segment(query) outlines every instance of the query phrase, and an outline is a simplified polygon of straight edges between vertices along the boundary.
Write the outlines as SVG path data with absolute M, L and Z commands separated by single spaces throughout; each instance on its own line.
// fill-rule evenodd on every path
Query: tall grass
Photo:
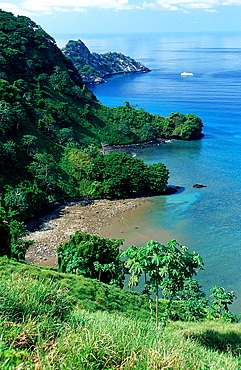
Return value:
M 12 349 L 21 353 L 27 350 L 28 354 L 23 361 L 23 369 L 43 369 L 70 370 L 74 369 L 85 370 L 162 370 L 166 369 L 179 370 L 240 370 L 240 350 L 236 349 L 236 353 L 232 353 L 232 346 L 221 349 L 214 349 L 208 345 L 209 336 L 208 331 L 211 327 L 214 333 L 230 337 L 241 334 L 240 325 L 212 323 L 197 323 L 193 324 L 185 323 L 170 323 L 167 327 L 156 330 L 154 323 L 124 318 L 120 315 L 98 311 L 90 313 L 84 310 L 74 310 L 71 315 L 69 321 L 62 324 L 57 338 L 43 338 L 39 333 L 39 324 L 29 322 L 18 328 L 18 333 L 12 341 Z M 206 345 L 192 336 L 196 334 L 205 337 L 207 341 Z M 30 348 L 26 347 L 27 338 Z M 0 366 L 0 370 L 5 368 Z
M 238 355 L 234 356 L 229 350 L 223 352 L 214 350 L 211 348 L 203 346 L 198 340 L 194 339 L 190 336 L 190 331 L 194 333 L 199 330 L 203 331 L 202 324 L 194 324 L 188 329 L 188 323 L 170 324 L 165 328 L 155 329 L 154 323 L 124 318 L 120 315 L 100 312 L 90 313 L 79 310 L 73 312 L 69 323 L 69 327 L 65 328 L 66 332 L 61 334 L 56 345 L 51 352 L 51 355 L 47 362 L 48 366 L 53 369 L 81 369 L 85 370 L 116 369 L 130 370 L 171 369 L 175 370 L 179 369 L 192 370 L 196 369 L 231 370 L 239 369 Z M 215 324 L 216 330 L 221 329 Z
M 54 317 L 63 320 L 68 314 L 72 305 L 70 297 L 66 293 L 66 292 L 51 281 L 47 285 L 42 283 L 39 281 L 28 276 L 23 276 L 13 273 L 9 279 L 6 279 L 0 276 L 0 311 L 10 320 L 16 320 L 28 319 L 30 316 L 34 318 L 45 316 Z
M 121 307 L 120 311 L 93 310 L 94 306 L 90 306 L 92 310 L 83 309 L 81 299 L 73 298 L 73 287 L 79 291 L 83 290 L 85 286 L 82 280 L 77 280 L 73 276 L 74 284 L 71 289 L 60 287 L 60 283 L 64 278 L 65 286 L 72 278 L 68 275 L 63 275 L 53 282 L 50 278 L 52 273 L 48 270 L 49 277 L 44 279 L 42 275 L 37 276 L 39 269 L 35 269 L 36 279 L 33 275 L 27 275 L 27 265 L 22 276 L 17 268 L 7 272 L 7 264 L 5 270 L 0 270 L 0 370 L 110 370 L 162 370 L 166 369 L 179 370 L 241 370 L 241 325 L 207 321 L 194 323 L 176 322 L 170 322 L 156 330 L 154 320 L 145 318 L 142 314 L 138 317 L 140 302 L 135 306 L 134 301 L 135 295 L 120 295 L 123 301 L 128 298 L 129 302 L 120 302 L 120 296 L 116 303 L 116 307 Z M 87 289 L 83 299 L 87 302 L 88 290 L 93 303 L 96 298 L 105 300 L 107 296 L 114 301 L 116 292 L 112 295 L 104 285 L 101 296 L 93 295 L 94 288 L 87 282 Z M 131 306 L 135 312 L 131 313 Z M 128 310 L 124 310 L 125 304 Z M 14 265 L 9 264 L 9 268 Z
M 149 319 L 151 315 L 149 301 L 147 295 L 141 295 L 135 292 L 116 288 L 107 284 L 103 284 L 96 280 L 75 275 L 60 273 L 57 272 L 48 268 L 42 268 L 21 263 L 14 262 L 4 258 L 0 258 L 0 279 L 9 280 L 13 279 L 17 280 L 19 275 L 21 280 L 25 276 L 37 281 L 44 285 L 53 285 L 54 283 L 59 287 L 60 291 L 67 291 L 69 297 L 78 302 L 79 307 L 92 311 L 99 310 L 117 311 L 125 313 L 130 316 L 138 315 L 145 319 Z M 11 278 L 14 273 L 15 279 Z

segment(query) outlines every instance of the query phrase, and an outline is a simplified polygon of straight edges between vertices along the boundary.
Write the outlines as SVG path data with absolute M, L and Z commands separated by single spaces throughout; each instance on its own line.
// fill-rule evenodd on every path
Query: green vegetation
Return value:
M 156 327 L 159 321 L 158 317 L 159 289 L 162 289 L 163 296 L 169 300 L 166 310 L 167 315 L 171 318 L 171 305 L 174 299 L 183 288 L 184 286 L 185 280 L 189 279 L 195 274 L 197 269 L 202 269 L 203 262 L 200 256 L 195 252 L 192 253 L 188 252 L 188 248 L 180 245 L 174 240 L 169 241 L 166 246 L 152 240 L 145 247 L 139 248 L 135 246 L 128 247 L 122 254 L 122 256 L 127 257 L 125 264 L 132 275 L 128 282 L 130 286 L 138 284 L 141 275 L 144 271 L 145 277 L 144 291 L 149 295 L 151 290 L 156 296 Z M 148 275 L 149 280 L 146 279 Z
M 125 153 L 117 152 L 113 152 L 103 156 L 97 155 L 83 170 L 82 180 L 80 182 L 80 186 L 84 185 L 82 192 L 83 195 L 90 195 L 95 198 L 126 198 L 149 194 L 165 194 L 169 176 L 169 172 L 164 164 L 159 163 L 148 166 L 140 159 L 131 157 L 131 156 Z
M 32 266 L 0 258 L 0 331 L 1 335 L 0 350 L 0 369 L 63 369 L 103 369 L 144 370 L 169 368 L 175 370 L 193 370 L 212 369 L 239 370 L 241 363 L 240 345 L 241 341 L 241 324 L 224 324 L 220 319 L 213 321 L 189 322 L 171 321 L 166 326 L 155 329 L 154 313 L 150 311 L 148 296 L 116 288 L 82 276 L 58 273 L 49 269 Z M 160 300 L 160 309 L 166 301 Z
M 77 232 L 70 237 L 70 241 L 58 247 L 57 251 L 58 259 L 58 271 L 92 278 L 123 289 L 123 282 L 127 274 L 131 275 L 127 285 L 131 287 L 139 285 L 143 280 L 142 292 L 149 301 L 152 313 L 154 301 L 151 294 L 156 295 L 155 304 L 155 314 L 156 324 L 158 328 L 160 312 L 160 321 L 165 323 L 168 319 L 175 320 L 193 321 L 208 318 L 216 318 L 231 322 L 238 322 L 240 317 L 229 312 L 228 305 L 232 304 L 236 296 L 234 292 L 227 292 L 224 288 L 215 286 L 211 289 L 212 305 L 210 306 L 201 286 L 193 277 L 199 270 L 203 270 L 203 259 L 195 252 L 189 252 L 187 247 L 182 246 L 173 239 L 165 245 L 152 240 L 144 247 L 131 246 L 121 253 L 120 249 L 123 239 L 110 239 L 84 233 Z M 159 293 L 160 289 L 163 297 L 160 309 L 159 305 Z
M 124 274 L 123 271 L 123 263 L 120 259 L 120 253 L 119 248 L 123 241 L 122 239 L 114 239 L 102 238 L 96 235 L 94 235 L 77 232 L 71 236 L 69 242 L 59 246 L 57 250 L 59 271 L 81 275 L 92 278 L 98 278 L 98 280 L 115 286 L 123 287 Z
M 231 319 L 232 321 L 232 315 L 229 311 L 228 305 L 232 304 L 235 298 L 236 299 L 237 298 L 236 293 L 232 291 L 231 292 L 227 292 L 223 287 L 213 286 L 211 289 L 212 295 L 211 293 L 212 301 L 212 307 L 213 311 L 212 313 L 215 317 L 219 318 L 222 317 L 227 319 L 227 320 Z
M 149 306 L 149 301 L 146 296 L 132 291 L 117 288 L 100 282 L 96 279 L 87 278 L 83 276 L 57 272 L 48 268 L 42 268 L 10 260 L 5 257 L 0 257 L 0 279 L 8 280 L 12 279 L 16 289 L 22 289 L 22 293 L 18 291 L 15 296 L 19 305 L 23 300 L 20 295 L 25 295 L 26 299 L 33 296 L 27 294 L 27 285 L 23 288 L 24 284 L 21 285 L 22 288 L 18 288 L 23 277 L 30 280 L 36 281 L 40 284 L 49 286 L 50 291 L 54 285 L 58 291 L 67 293 L 68 299 L 79 308 L 91 311 L 99 311 L 118 312 L 131 317 L 140 317 L 144 320 L 150 319 L 151 313 Z M 12 294 L 7 288 L 5 294 Z M 5 303 L 12 302 L 6 298 Z M 0 304 L 4 303 L 1 299 Z M 1 286 L 6 286 L 6 283 Z M 23 317 L 27 316 L 24 313 Z
M 92 93 L 87 89 L 72 62 L 58 49 L 53 38 L 29 18 L 0 11 L 0 167 L 0 218 L 1 244 L 0 255 L 6 255 L 23 260 L 28 244 L 20 241 L 25 231 L 23 222 L 35 216 L 48 204 L 69 197 L 89 196 L 97 198 L 124 198 L 149 194 L 161 194 L 165 192 L 168 179 L 168 171 L 163 164 L 147 166 L 141 161 L 122 153 L 112 153 L 105 156 L 100 152 L 103 144 L 131 144 L 149 140 L 154 140 L 158 137 L 173 137 L 186 140 L 200 138 L 202 127 L 202 121 L 194 115 L 172 114 L 167 118 L 151 114 L 132 106 L 127 101 L 123 107 L 109 108 L 101 105 Z

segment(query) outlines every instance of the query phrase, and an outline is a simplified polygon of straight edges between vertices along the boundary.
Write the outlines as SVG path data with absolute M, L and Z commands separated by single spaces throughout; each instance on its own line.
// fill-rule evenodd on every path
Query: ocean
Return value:
M 106 79 L 105 84 L 89 86 L 100 102 L 111 107 L 123 105 L 126 100 L 132 105 L 166 117 L 172 112 L 191 113 L 198 115 L 204 123 L 204 136 L 201 140 L 188 142 L 180 141 L 171 141 L 159 146 L 136 151 L 134 153 L 148 164 L 159 162 L 165 163 L 170 172 L 169 185 L 181 186 L 181 191 L 173 195 L 153 197 L 143 209 L 136 209 L 128 219 L 123 218 L 121 225 L 123 237 L 128 239 L 128 243 L 142 245 L 149 240 L 154 239 L 164 243 L 171 239 L 176 239 L 180 244 L 188 246 L 190 251 L 196 250 L 203 258 L 205 271 L 198 273 L 198 279 L 207 294 L 213 285 L 223 286 L 226 290 L 234 290 L 239 297 L 232 306 L 232 312 L 241 313 L 241 151 L 241 33 L 207 33 L 187 34 L 179 34 L 70 35 L 66 42 L 70 39 L 81 39 L 92 52 L 103 53 L 111 51 L 121 52 L 132 57 L 151 69 L 150 73 L 117 75 Z M 192 72 L 193 76 L 183 77 L 179 74 L 184 71 Z M 207 186 L 199 189 L 193 188 L 194 183 Z

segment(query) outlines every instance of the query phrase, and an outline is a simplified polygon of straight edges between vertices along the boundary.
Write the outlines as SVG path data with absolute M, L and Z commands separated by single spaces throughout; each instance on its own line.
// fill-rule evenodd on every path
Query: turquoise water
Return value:
M 166 230 L 165 238 L 176 238 L 178 242 L 200 253 L 205 262 L 205 272 L 199 273 L 198 278 L 207 292 L 215 284 L 223 286 L 227 289 L 236 291 L 239 297 L 234 306 L 235 312 L 241 312 L 241 226 L 240 222 L 241 208 L 241 98 L 241 34 L 179 34 L 104 36 L 79 36 L 91 50 L 100 53 L 111 51 L 119 51 L 136 59 L 153 70 L 145 74 L 119 75 L 108 79 L 106 83 L 90 87 L 99 100 L 104 104 L 113 107 L 120 105 L 127 101 L 151 112 L 166 116 L 172 112 L 195 113 L 203 119 L 205 137 L 199 141 L 190 142 L 172 141 L 154 148 L 149 148 L 136 152 L 137 156 L 149 164 L 163 161 L 170 171 L 169 184 L 181 186 L 182 190 L 175 195 L 155 197 L 150 203 L 148 210 L 137 211 L 127 225 L 121 225 L 128 230 L 137 223 L 141 233 L 151 239 L 162 238 L 162 232 Z M 180 77 L 182 71 L 195 73 L 190 77 Z M 197 183 L 207 186 L 196 190 L 191 186 Z

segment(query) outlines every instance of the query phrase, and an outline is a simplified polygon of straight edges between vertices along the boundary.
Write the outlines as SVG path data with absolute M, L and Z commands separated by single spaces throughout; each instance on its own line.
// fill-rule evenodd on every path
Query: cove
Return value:
M 222 286 L 227 290 L 234 290 L 239 297 L 232 306 L 232 312 L 241 313 L 241 227 L 240 223 L 241 205 L 241 103 L 240 95 L 241 87 L 241 33 L 205 33 L 200 34 L 161 34 L 89 36 L 83 40 L 90 49 L 97 52 L 120 51 L 141 62 L 152 70 L 150 73 L 134 75 L 119 75 L 109 79 L 103 85 L 89 86 L 100 102 L 111 107 L 122 105 L 127 101 L 152 113 L 168 116 L 171 112 L 192 113 L 198 115 L 204 123 L 204 136 L 201 140 L 192 142 L 172 141 L 154 148 L 148 148 L 135 152 L 138 158 L 142 158 L 147 164 L 163 162 L 170 171 L 169 185 L 181 186 L 182 190 L 176 194 L 151 198 L 143 207 L 123 216 L 123 220 L 113 226 L 113 237 L 124 237 L 128 244 L 144 245 L 147 240 L 155 239 L 164 243 L 171 239 L 176 239 L 180 244 L 187 245 L 190 251 L 195 250 L 203 257 L 206 271 L 198 273 L 198 279 L 209 296 L 209 289 L 214 285 Z M 179 73 L 185 70 L 192 72 L 193 76 L 181 77 Z M 193 184 L 204 184 L 205 188 L 197 189 L 193 188 Z

